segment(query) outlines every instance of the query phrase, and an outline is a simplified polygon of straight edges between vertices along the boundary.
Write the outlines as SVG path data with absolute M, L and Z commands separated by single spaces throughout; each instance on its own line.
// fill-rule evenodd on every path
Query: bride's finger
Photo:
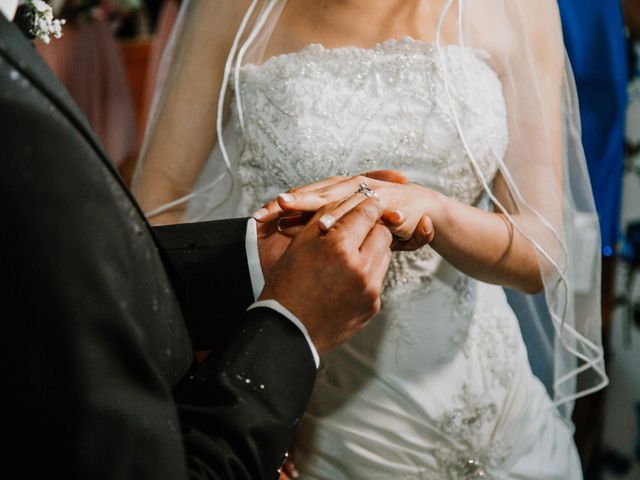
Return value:
M 382 169 L 384 170 L 376 170 L 363 173 L 362 176 L 373 179 L 382 181 L 400 184 L 408 184 L 409 181 L 407 175 L 400 171 L 394 170 Z
M 383 213 L 382 220 L 384 223 L 390 226 L 399 226 L 404 222 L 406 218 L 404 214 L 401 210 L 393 210 L 391 211 L 386 211 Z
M 282 215 L 284 211 L 278 203 L 277 199 L 273 199 L 267 203 L 262 207 L 252 214 L 253 218 L 261 222 L 268 222 Z M 332 176 L 310 184 L 294 188 L 288 191 L 287 194 L 294 194 L 297 192 L 304 192 L 316 190 L 342 182 L 352 177 L 338 176 Z
M 322 180 L 309 184 L 297 187 L 290 190 L 289 193 L 302 192 L 315 190 L 342 182 L 350 178 L 345 176 L 332 176 Z
M 433 223 L 431 217 L 425 214 L 421 218 L 417 226 L 415 231 L 414 236 L 418 241 L 423 243 L 428 244 L 432 242 L 435 236 L 435 231 Z
M 382 186 L 381 182 L 376 180 L 361 176 L 355 176 L 334 184 L 314 190 L 285 193 L 279 195 L 277 200 L 280 206 L 283 210 L 294 211 L 315 211 L 327 204 L 356 193 L 361 184 L 365 184 L 369 189 L 375 191 L 375 188 Z
M 315 211 L 327 204 L 344 197 L 358 189 L 362 183 L 373 189 L 380 186 L 379 182 L 402 184 L 408 184 L 408 179 L 404 173 L 396 170 L 374 170 L 354 177 L 334 176 L 306 185 L 294 188 L 267 203 L 252 215 L 255 220 L 262 222 L 268 222 L 283 215 L 285 211 Z M 298 208 L 298 203 L 302 204 L 303 208 Z
M 393 234 L 399 241 L 404 242 L 409 241 L 413 237 L 414 233 L 414 229 L 412 225 L 405 221 L 398 225 L 394 225 L 386 224 L 389 229 Z
M 413 236 L 407 241 L 399 241 L 395 242 L 392 248 L 395 251 L 413 251 L 423 247 L 432 242 L 435 236 L 435 232 L 431 218 L 427 215 L 424 215 L 420 220 L 414 232 Z

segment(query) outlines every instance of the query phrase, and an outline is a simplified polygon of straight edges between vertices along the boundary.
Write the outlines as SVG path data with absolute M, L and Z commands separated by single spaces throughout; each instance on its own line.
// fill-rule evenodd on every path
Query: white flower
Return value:
M 42 0 L 31 0 L 31 3 L 36 10 L 36 11 L 44 13 L 49 11 L 52 9 L 51 8 L 47 3 Z
M 58 20 L 54 20 L 53 25 L 53 34 L 55 38 L 60 38 L 62 34 L 62 26 L 60 21 Z
M 33 32 L 34 36 L 46 44 L 50 43 L 51 35 L 55 38 L 60 38 L 62 35 L 62 27 L 66 22 L 63 20 L 54 19 L 51 6 L 42 0 L 27 0 L 27 3 L 30 4 L 34 11 Z

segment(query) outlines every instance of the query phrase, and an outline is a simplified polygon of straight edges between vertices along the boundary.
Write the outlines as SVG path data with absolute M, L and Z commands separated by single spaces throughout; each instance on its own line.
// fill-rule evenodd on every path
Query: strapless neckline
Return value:
M 342 58 L 347 57 L 361 57 L 386 55 L 431 54 L 437 52 L 438 46 L 435 42 L 417 39 L 408 34 L 399 39 L 392 38 L 378 42 L 369 47 L 365 47 L 353 45 L 348 45 L 333 47 L 326 47 L 319 43 L 311 43 L 296 51 L 273 55 L 259 64 L 249 62 L 241 66 L 241 69 L 246 70 L 258 69 L 272 65 L 278 65 L 298 56 L 315 57 L 315 58 L 326 57 Z M 492 55 L 485 49 L 469 47 L 456 44 L 441 45 L 442 50 L 446 52 L 472 53 L 480 59 L 489 63 Z

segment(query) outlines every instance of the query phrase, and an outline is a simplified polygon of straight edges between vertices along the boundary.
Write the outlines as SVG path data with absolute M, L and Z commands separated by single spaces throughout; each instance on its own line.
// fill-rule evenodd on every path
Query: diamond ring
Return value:
M 364 182 L 359 184 L 358 189 L 353 193 L 357 194 L 359 193 L 364 195 L 369 198 L 373 197 L 376 198 L 378 197 L 378 194 L 373 190 L 365 183 Z

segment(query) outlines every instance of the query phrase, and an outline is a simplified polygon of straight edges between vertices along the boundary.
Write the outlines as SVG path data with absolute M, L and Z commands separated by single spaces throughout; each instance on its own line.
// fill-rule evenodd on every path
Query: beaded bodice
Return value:
M 241 182 L 258 204 L 293 186 L 305 184 L 336 174 L 354 174 L 377 168 L 398 168 L 409 174 L 411 180 L 468 203 L 476 202 L 482 188 L 468 161 L 451 112 L 442 69 L 436 48 L 431 44 L 405 37 L 401 40 L 389 40 L 369 49 L 350 47 L 327 49 L 315 43 L 298 52 L 271 57 L 262 65 L 247 64 L 241 68 L 241 96 L 245 125 L 244 135 L 245 146 L 240 165 Z M 507 140 L 506 111 L 499 79 L 488 64 L 488 53 L 454 46 L 442 48 L 451 97 L 468 145 L 488 178 L 492 178 L 496 170 L 496 156 L 504 156 Z

